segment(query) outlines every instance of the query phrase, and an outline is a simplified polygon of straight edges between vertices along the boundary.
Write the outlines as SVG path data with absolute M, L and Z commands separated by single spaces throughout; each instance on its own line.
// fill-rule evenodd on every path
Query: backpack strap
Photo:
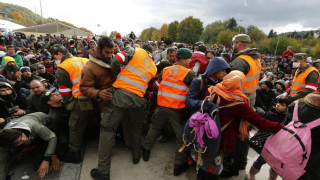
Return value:
M 320 126 L 320 118 L 317 119 L 311 122 L 307 123 L 307 127 L 309 127 L 311 129 L 316 128 L 314 127 Z
M 299 121 L 298 116 L 298 105 L 299 101 L 297 101 L 299 100 L 295 101 L 295 104 L 293 114 L 292 120 L 295 121 Z
M 298 114 L 298 107 L 299 101 L 297 101 L 299 100 L 295 101 L 295 105 L 293 113 L 293 117 L 292 120 L 295 121 L 301 122 L 299 121 Z M 316 127 L 319 126 L 320 126 L 320 118 L 317 119 L 311 122 L 307 123 L 306 122 L 305 125 L 311 129 Z M 303 125 L 304 123 L 302 123 Z
M 203 87 L 203 80 L 201 76 L 200 77 L 200 89 L 199 93 L 200 95 L 203 88 L 202 85 Z

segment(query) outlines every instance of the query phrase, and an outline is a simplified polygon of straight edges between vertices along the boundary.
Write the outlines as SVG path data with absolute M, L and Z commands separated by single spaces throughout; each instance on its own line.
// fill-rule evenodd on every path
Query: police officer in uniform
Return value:
M 184 144 L 182 138 L 184 126 L 186 121 L 185 114 L 186 114 L 185 107 L 185 102 L 189 87 L 193 79 L 196 78 L 196 74 L 191 70 L 187 68 L 191 60 L 192 52 L 188 49 L 184 48 L 180 48 L 176 54 L 178 61 L 175 65 L 165 68 L 159 78 L 160 83 L 158 91 L 157 103 L 159 107 L 156 111 L 152 118 L 152 122 L 151 127 L 148 133 L 143 146 L 143 157 L 144 161 L 149 161 L 150 152 L 156 141 L 161 132 L 162 128 L 169 122 L 174 130 L 177 140 L 177 146 L 180 147 Z M 175 157 L 174 175 L 178 176 L 188 168 L 186 161 L 186 152 L 179 153 L 177 149 Z
M 98 162 L 98 168 L 91 169 L 91 176 L 95 179 L 99 179 L 110 180 L 110 171 L 112 150 L 115 144 L 115 139 L 116 131 L 120 122 L 121 122 L 123 118 L 129 118 L 130 127 L 130 134 L 132 146 L 131 153 L 132 151 L 133 164 L 138 164 L 141 157 L 141 151 L 140 140 L 143 128 L 142 128 L 144 120 L 144 112 L 143 105 L 145 101 L 144 99 L 144 95 L 148 86 L 148 82 L 155 76 L 157 69 L 151 56 L 152 49 L 152 45 L 144 45 L 143 48 L 133 48 L 129 47 L 125 50 L 126 54 L 125 67 L 121 69 L 113 86 L 112 95 L 112 99 L 106 106 L 104 114 L 101 121 Z M 112 66 L 117 63 L 113 61 L 111 65 Z
M 251 41 L 250 37 L 246 34 L 239 34 L 234 36 L 232 40 L 233 44 L 233 61 L 231 61 L 230 66 L 232 70 L 238 70 L 244 73 L 246 77 L 246 82 L 243 89 L 243 93 L 247 96 L 250 102 L 250 107 L 253 108 L 255 104 L 256 94 L 256 90 L 258 86 L 261 67 L 260 55 L 255 48 L 249 48 L 250 43 Z M 238 149 L 236 158 L 236 162 L 239 170 L 245 170 L 247 162 L 247 157 L 249 148 L 248 141 L 248 136 L 246 126 L 246 122 L 242 121 L 240 127 L 245 134 L 241 136 L 238 145 Z
M 70 111 L 69 126 L 69 136 L 68 151 L 60 158 L 65 162 L 76 163 L 80 163 L 82 159 L 80 153 L 80 149 L 83 139 L 83 135 L 87 125 L 89 117 L 90 107 L 89 99 L 82 95 L 80 90 L 81 72 L 83 68 L 87 63 L 89 59 L 77 57 L 73 57 L 63 45 L 59 44 L 56 44 L 51 47 L 50 51 L 54 58 L 61 61 L 57 68 L 56 75 L 57 80 L 59 89 L 59 94 L 61 95 L 66 108 L 66 109 Z
M 307 54 L 305 53 L 296 53 L 293 58 L 293 67 L 297 68 L 296 72 L 295 73 L 291 88 L 287 90 L 290 92 L 290 99 L 292 96 L 293 100 L 295 100 L 303 98 L 310 93 L 315 92 L 317 89 L 320 79 L 319 72 L 316 68 L 311 66 L 311 65 L 306 63 Z

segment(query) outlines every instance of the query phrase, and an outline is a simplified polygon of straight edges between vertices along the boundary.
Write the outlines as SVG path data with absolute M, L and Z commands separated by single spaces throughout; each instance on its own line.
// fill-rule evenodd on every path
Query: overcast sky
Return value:
M 161 27 L 163 23 L 169 23 L 175 20 L 181 21 L 188 16 L 192 16 L 201 20 L 206 25 L 217 20 L 225 20 L 232 17 L 236 19 L 239 25 L 246 27 L 252 24 L 263 30 L 267 35 L 272 28 L 278 33 L 297 30 L 297 31 L 304 30 L 316 29 L 320 28 L 320 0 L 163 0 L 159 1 L 155 0 L 80 0 L 42 0 L 42 8 L 43 16 L 57 18 L 64 21 L 69 22 L 79 27 L 85 27 L 97 34 L 106 31 L 109 35 L 111 31 L 115 30 L 123 34 L 128 34 L 133 30 L 137 36 L 144 29 L 152 26 L 157 28 Z M 0 2 L 6 2 L 22 6 L 28 8 L 34 12 L 40 14 L 40 0 L 0 0 Z

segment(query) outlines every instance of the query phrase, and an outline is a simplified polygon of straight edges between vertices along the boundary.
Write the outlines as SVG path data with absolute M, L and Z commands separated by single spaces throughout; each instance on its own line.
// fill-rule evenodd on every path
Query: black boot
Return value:
M 143 159 L 145 162 L 149 161 L 150 154 L 150 150 L 145 150 L 147 149 L 142 148 L 142 155 Z
M 182 173 L 186 171 L 188 169 L 188 165 L 189 164 L 185 163 L 181 165 L 175 165 L 174 168 L 174 176 L 178 176 Z
M 110 180 L 110 178 L 109 174 L 103 174 L 98 172 L 98 169 L 94 168 L 96 169 L 92 169 L 90 173 L 92 178 L 99 180 Z
M 81 151 L 73 152 L 68 151 L 64 153 L 60 159 L 61 161 L 69 163 L 74 163 L 76 164 L 81 162 L 82 160 L 80 152 Z
M 141 154 L 137 157 L 133 157 L 133 164 L 138 164 L 140 160 L 141 156 Z

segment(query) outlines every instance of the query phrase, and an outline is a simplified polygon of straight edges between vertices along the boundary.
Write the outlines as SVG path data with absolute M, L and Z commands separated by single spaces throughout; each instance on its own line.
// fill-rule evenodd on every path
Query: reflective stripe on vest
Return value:
M 163 70 L 162 75 L 162 80 L 159 86 L 158 94 L 157 99 L 157 103 L 158 105 L 170 108 L 176 109 L 180 109 L 185 108 L 185 103 L 186 97 L 188 93 L 189 88 L 183 81 L 184 79 L 190 71 L 190 69 L 180 65 L 175 65 L 173 66 L 167 67 Z
M 125 90 L 137 95 L 141 97 L 143 97 L 148 86 L 148 81 L 149 83 L 150 79 L 154 77 L 157 71 L 157 69 L 153 61 L 151 56 L 143 49 L 139 48 L 136 48 L 135 51 L 134 55 L 127 65 L 122 69 L 113 85 L 113 87 Z
M 318 74 L 318 84 L 320 80 L 320 75 L 319 71 L 315 68 L 311 66 L 303 72 L 301 73 L 297 76 L 298 70 L 296 70 L 292 84 L 290 94 L 290 96 L 293 96 L 299 92 L 304 90 L 306 87 L 306 79 L 309 74 L 313 71 L 316 71 Z
M 190 88 L 176 84 L 166 81 L 162 80 L 164 81 L 161 81 L 161 85 L 162 84 L 173 87 L 173 88 L 180 89 L 186 91 L 190 90 L 188 89 Z
M 246 75 L 246 81 L 243 88 L 242 92 L 246 94 L 250 94 L 254 92 L 255 92 L 258 87 L 259 80 L 261 69 L 261 63 L 260 59 L 253 59 L 251 56 L 247 55 L 241 55 L 236 58 L 240 58 L 244 60 L 249 64 L 250 68 L 249 72 Z
M 243 93 L 250 94 L 250 92 L 253 92 L 259 87 L 257 86 L 246 90 L 242 90 Z
M 79 95 L 83 95 L 82 94 L 80 90 L 81 72 L 85 65 L 88 63 L 89 59 L 85 58 L 76 57 L 72 57 L 65 60 L 60 64 L 57 66 L 68 72 L 72 86 L 73 84 L 71 91 L 72 89 L 72 94 L 76 99 Z M 66 91 L 66 89 L 59 91 L 61 95 L 65 95 L 67 94 L 63 91 Z
M 186 100 L 186 96 L 184 96 L 173 94 L 160 91 L 158 91 L 158 95 L 167 97 L 172 98 L 183 100 Z

